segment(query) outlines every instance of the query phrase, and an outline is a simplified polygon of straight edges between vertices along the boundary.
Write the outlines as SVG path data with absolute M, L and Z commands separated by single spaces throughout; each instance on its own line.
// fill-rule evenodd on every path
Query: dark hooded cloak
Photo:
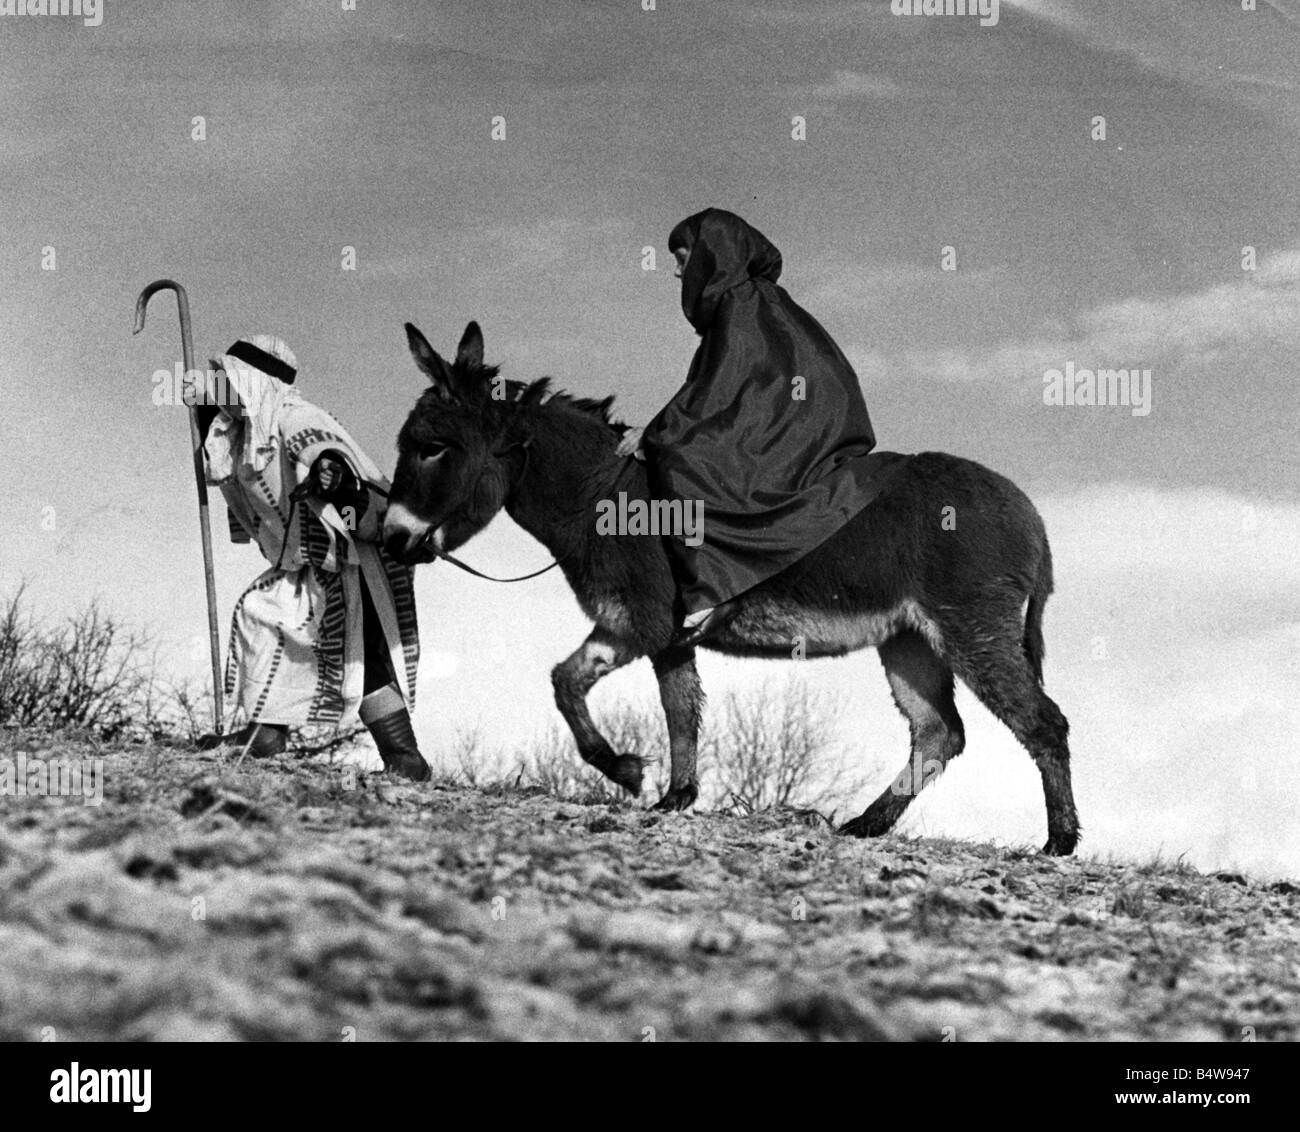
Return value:
M 646 427 L 642 440 L 654 493 L 661 498 L 703 502 L 702 545 L 690 548 L 681 536 L 670 538 L 687 613 L 731 599 L 788 567 L 834 534 L 876 494 L 870 483 L 874 460 L 863 460 L 876 443 L 858 379 L 831 336 L 776 283 L 783 263 L 779 251 L 760 233 L 735 214 L 711 208 L 680 223 L 670 235 L 670 247 L 690 250 L 682 278 L 682 310 L 702 338 L 683 387 Z

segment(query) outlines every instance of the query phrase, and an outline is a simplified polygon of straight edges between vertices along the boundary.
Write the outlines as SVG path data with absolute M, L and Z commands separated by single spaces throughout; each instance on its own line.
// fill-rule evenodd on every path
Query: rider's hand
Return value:
M 616 455 L 622 457 L 634 456 L 638 459 L 644 460 L 644 454 L 640 446 L 643 430 L 642 428 L 629 428 L 620 441 L 616 449 Z

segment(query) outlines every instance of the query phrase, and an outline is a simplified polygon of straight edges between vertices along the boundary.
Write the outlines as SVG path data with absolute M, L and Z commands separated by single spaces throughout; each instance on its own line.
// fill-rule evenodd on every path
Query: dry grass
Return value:
M 851 841 L 835 837 L 815 816 L 780 810 L 743 817 L 704 813 L 662 816 L 623 802 L 578 805 L 531 787 L 400 784 L 288 758 L 236 768 L 215 756 L 152 748 L 107 749 L 105 804 L 0 797 L 0 1039 L 129 1039 L 558 1038 L 581 1039 L 1240 1039 L 1249 1027 L 1260 1040 L 1300 1039 L 1300 888 L 1199 874 L 1176 863 L 1129 865 L 1043 858 L 1032 851 L 932 840 Z M 45 754 L 92 755 L 93 749 L 64 743 Z M 11 733 L 2 754 L 39 746 Z

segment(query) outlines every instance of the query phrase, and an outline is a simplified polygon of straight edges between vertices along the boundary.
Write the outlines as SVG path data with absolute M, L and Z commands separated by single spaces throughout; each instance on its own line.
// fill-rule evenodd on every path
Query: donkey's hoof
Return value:
M 868 810 L 858 817 L 851 820 L 842 825 L 837 832 L 841 835 L 861 838 L 881 836 L 889 830 L 890 826 Z
M 687 809 L 694 804 L 698 796 L 698 785 L 693 783 L 682 787 L 670 787 L 652 809 L 659 811 L 673 812 Z
M 1050 834 L 1042 852 L 1049 856 L 1068 856 L 1072 855 L 1077 845 L 1078 835 L 1074 834 Z
M 610 780 L 626 789 L 635 797 L 639 797 L 642 789 L 644 760 L 640 756 L 630 753 L 625 753 L 615 758 L 607 774 Z

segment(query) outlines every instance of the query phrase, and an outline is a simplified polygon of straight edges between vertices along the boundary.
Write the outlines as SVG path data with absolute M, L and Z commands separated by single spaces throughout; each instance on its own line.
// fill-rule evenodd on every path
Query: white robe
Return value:
M 224 358 L 228 380 L 247 410 L 241 419 L 221 413 L 210 428 L 203 452 L 209 481 L 219 486 L 227 504 L 233 541 L 255 541 L 271 566 L 254 581 L 234 606 L 225 689 L 243 722 L 351 725 L 363 695 L 364 657 L 360 580 L 363 575 L 388 646 L 393 672 L 408 706 L 413 708 L 419 648 L 411 569 L 392 560 L 379 545 L 386 498 L 373 490 L 360 518 L 312 496 L 292 502 L 289 494 L 306 479 L 313 462 L 326 451 L 340 454 L 360 478 L 387 490 L 389 484 L 332 415 L 302 399 L 296 390 L 235 359 Z

